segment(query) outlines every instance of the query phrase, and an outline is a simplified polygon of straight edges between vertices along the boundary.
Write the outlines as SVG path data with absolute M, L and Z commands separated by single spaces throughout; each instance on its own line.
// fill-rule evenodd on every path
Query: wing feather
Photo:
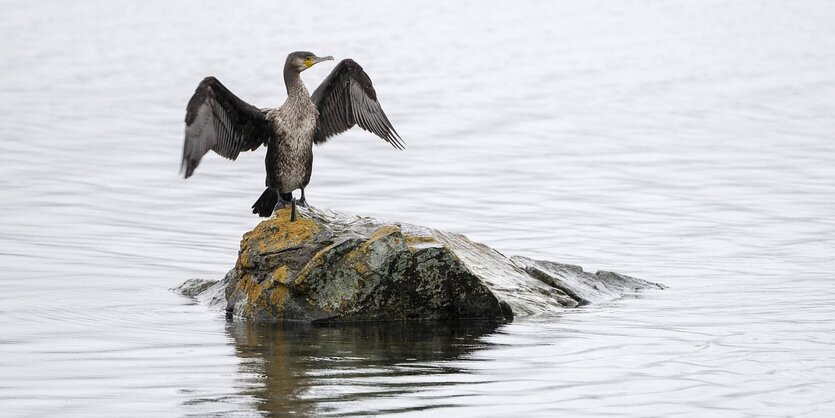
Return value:
M 339 63 L 330 74 L 314 92 L 311 98 L 319 112 L 314 140 L 317 144 L 326 142 L 330 137 L 346 131 L 356 125 L 369 132 L 373 133 L 398 149 L 404 149 L 404 143 L 385 114 L 379 102 L 370 78 L 364 71 L 361 66 L 351 59 L 345 59 Z
M 264 112 L 237 97 L 215 78 L 210 76 L 201 81 L 187 105 L 185 123 L 185 136 L 181 166 L 181 172 L 185 170 L 185 178 L 190 177 L 204 155 L 210 150 L 228 159 L 235 160 L 241 151 L 253 151 L 269 140 L 273 134 Z

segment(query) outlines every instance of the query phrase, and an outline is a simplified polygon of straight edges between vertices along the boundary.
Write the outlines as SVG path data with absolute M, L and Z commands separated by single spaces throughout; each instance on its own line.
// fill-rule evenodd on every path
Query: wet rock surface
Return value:
M 611 272 L 588 273 L 575 266 L 521 257 L 508 258 L 485 245 L 473 242 L 461 235 L 408 224 L 387 222 L 314 208 L 299 208 L 297 221 L 290 222 L 290 209 L 279 211 L 244 235 L 235 267 L 220 282 L 190 279 L 174 290 L 215 307 L 225 309 L 231 315 L 258 322 L 273 322 L 291 320 L 314 322 L 417 319 L 440 320 L 468 319 L 511 320 L 515 316 L 541 315 L 591 303 L 605 302 L 645 288 L 665 288 L 658 284 Z

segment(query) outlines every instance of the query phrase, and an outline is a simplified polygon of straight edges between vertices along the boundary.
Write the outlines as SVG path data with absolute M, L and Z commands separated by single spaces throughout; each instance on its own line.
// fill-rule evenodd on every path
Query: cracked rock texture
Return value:
M 645 288 L 665 288 L 658 284 L 611 272 L 586 273 L 580 267 L 520 257 L 508 258 L 485 245 L 473 242 L 461 235 L 413 225 L 386 222 L 311 207 L 299 208 L 297 221 L 289 222 L 290 209 L 281 210 L 244 235 L 235 267 L 219 282 L 194 279 L 185 282 L 176 289 L 181 293 L 226 310 L 229 314 L 258 322 L 272 322 L 289 320 L 310 321 L 346 321 L 424 319 L 440 320 L 471 319 L 510 320 L 514 317 L 552 313 L 568 308 L 611 300 Z

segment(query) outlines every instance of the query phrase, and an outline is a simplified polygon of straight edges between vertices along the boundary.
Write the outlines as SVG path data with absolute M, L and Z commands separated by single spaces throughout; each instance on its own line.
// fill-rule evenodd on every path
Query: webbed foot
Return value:
M 301 192 L 301 197 L 297 202 L 298 205 L 304 207 L 308 207 L 308 204 L 305 197 L 304 190 L 302 187 Z
M 286 208 L 291 205 L 291 201 L 285 200 L 280 196 L 276 204 L 273 209 L 273 213 L 274 213 L 279 210 L 282 209 Z

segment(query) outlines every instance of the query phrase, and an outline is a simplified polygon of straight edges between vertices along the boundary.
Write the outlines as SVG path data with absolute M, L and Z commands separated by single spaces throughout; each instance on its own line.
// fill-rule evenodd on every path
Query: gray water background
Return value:
M 232 7 L 228 2 L 3 1 L 0 28 L 0 406 L 3 416 L 206 416 L 392 414 L 407 416 L 834 416 L 835 407 L 835 7 L 829 1 L 594 1 L 495 2 L 250 2 Z M 505 252 L 616 271 L 669 285 L 669 290 L 502 325 L 379 324 L 341 327 L 255 327 L 233 322 L 168 290 L 190 277 L 219 278 L 234 264 L 240 236 L 259 221 L 248 210 L 263 188 L 263 149 L 230 162 L 210 155 L 188 181 L 178 178 L 185 104 L 201 77 L 214 74 L 243 99 L 260 107 L 278 106 L 285 97 L 280 71 L 287 52 L 301 49 L 357 59 L 372 77 L 386 112 L 408 144 L 403 153 L 357 129 L 315 149 L 314 176 L 306 194 L 313 205 L 460 232 Z M 325 63 L 302 75 L 311 91 L 333 67 Z

